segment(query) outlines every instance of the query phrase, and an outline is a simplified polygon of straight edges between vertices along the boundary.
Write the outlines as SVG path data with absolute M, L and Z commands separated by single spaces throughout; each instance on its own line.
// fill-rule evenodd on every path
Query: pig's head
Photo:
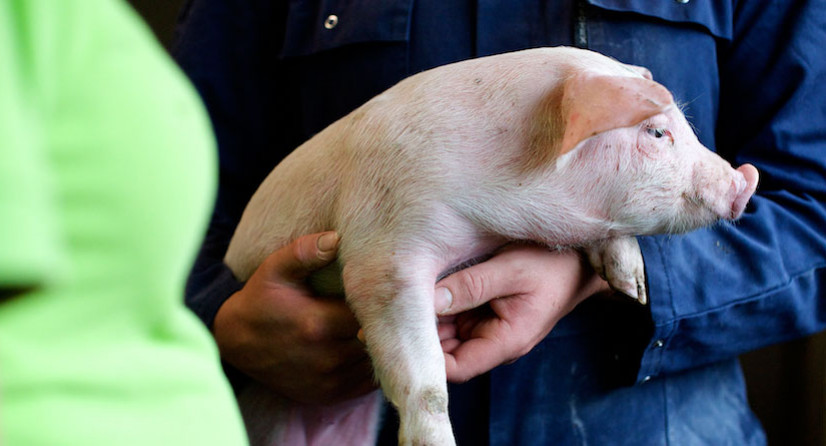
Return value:
M 724 219 L 736 219 L 741 215 L 757 184 L 758 174 L 754 167 L 747 164 L 735 169 L 726 161 L 703 146 L 666 89 L 643 74 L 610 75 L 582 72 L 567 79 L 560 107 L 565 121 L 560 156 L 557 160 L 557 171 L 571 173 L 571 194 L 585 193 L 584 205 L 588 214 L 604 222 L 611 232 L 617 234 L 647 234 L 663 232 L 684 232 Z

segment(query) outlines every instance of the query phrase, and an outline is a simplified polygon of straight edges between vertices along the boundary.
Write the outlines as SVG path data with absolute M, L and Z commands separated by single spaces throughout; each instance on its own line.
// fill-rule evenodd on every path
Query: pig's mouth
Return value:
M 682 193 L 682 198 L 687 205 L 696 212 L 700 210 L 705 211 L 694 215 L 701 220 L 712 219 L 736 220 L 742 215 L 749 200 L 755 191 L 758 180 L 758 172 L 753 166 L 746 164 L 737 169 L 730 177 L 730 181 L 717 187 L 705 187 L 701 190 L 686 191 Z M 695 178 L 700 185 L 705 182 L 702 177 Z M 706 216 L 700 217 L 701 213 Z

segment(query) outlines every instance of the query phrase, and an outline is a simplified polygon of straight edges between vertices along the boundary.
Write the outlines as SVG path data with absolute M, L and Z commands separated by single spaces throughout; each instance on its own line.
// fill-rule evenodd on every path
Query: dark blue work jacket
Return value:
M 249 197 L 267 173 L 294 148 L 327 125 L 405 77 L 430 67 L 469 58 L 538 46 L 572 45 L 590 48 L 627 63 L 648 67 L 682 104 L 701 141 L 735 164 L 752 163 L 762 173 L 759 188 L 742 219 L 680 236 L 641 237 L 651 303 L 649 309 L 621 302 L 587 301 L 566 318 L 530 354 L 469 383 L 451 386 L 451 414 L 460 444 L 723 445 L 764 444 L 764 434 L 748 406 L 737 354 L 821 330 L 826 321 L 826 1 L 664 0 L 396 0 L 356 1 L 194 0 L 183 12 L 174 54 L 209 106 L 220 147 L 220 189 L 214 219 L 187 288 L 187 304 L 209 325 L 222 302 L 239 287 L 221 261 L 230 236 Z M 393 431 L 391 415 L 386 433 Z

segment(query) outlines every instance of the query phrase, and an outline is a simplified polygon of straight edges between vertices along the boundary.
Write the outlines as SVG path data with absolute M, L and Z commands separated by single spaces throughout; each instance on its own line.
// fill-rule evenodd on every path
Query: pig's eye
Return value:
M 667 129 L 663 128 L 656 128 L 650 127 L 646 129 L 648 133 L 652 136 L 656 138 L 661 138 L 665 136 L 671 136 L 670 132 Z

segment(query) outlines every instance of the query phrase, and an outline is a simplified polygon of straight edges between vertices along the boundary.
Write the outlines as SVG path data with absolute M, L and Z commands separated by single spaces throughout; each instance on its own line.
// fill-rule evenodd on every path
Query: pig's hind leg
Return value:
M 386 396 L 398 408 L 400 419 L 399 445 L 455 445 L 446 405 L 448 400 L 444 359 L 437 331 L 433 297 L 436 274 L 432 265 L 415 256 L 384 256 L 365 256 L 358 259 L 347 259 L 343 272 L 343 280 L 348 302 L 362 326 L 368 351 L 372 359 L 376 375 Z
M 647 304 L 647 292 L 645 282 L 645 274 L 644 263 L 638 242 L 635 237 L 621 237 L 602 240 L 586 246 L 584 250 L 588 257 L 590 264 L 599 275 L 608 282 L 612 289 L 623 293 L 637 300 L 642 304 Z

